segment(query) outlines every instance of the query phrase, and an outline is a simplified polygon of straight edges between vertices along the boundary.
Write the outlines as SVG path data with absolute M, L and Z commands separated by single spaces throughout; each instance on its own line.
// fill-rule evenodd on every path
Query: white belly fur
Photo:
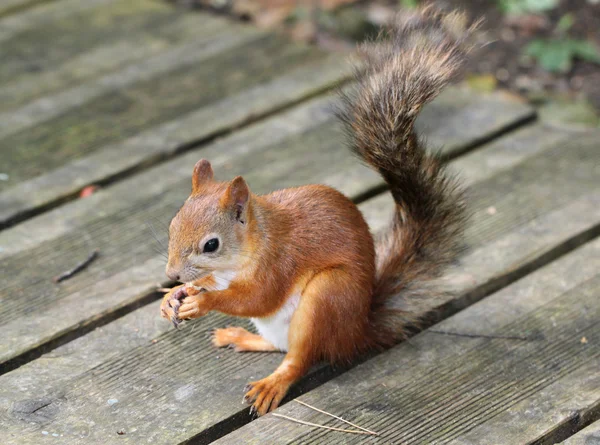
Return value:
M 300 294 L 296 293 L 289 296 L 287 300 L 281 308 L 274 314 L 268 317 L 260 318 L 251 318 L 251 320 L 256 327 L 261 336 L 270 342 L 279 350 L 284 351 L 288 351 L 288 338 L 289 326 L 293 315 L 300 301 Z
M 293 315 L 300 301 L 300 293 L 295 293 L 290 295 L 282 307 L 276 313 L 269 317 L 261 318 L 251 318 L 251 320 L 262 337 L 263 337 L 275 346 L 279 350 L 284 351 L 288 351 L 288 338 L 289 326 Z M 216 290 L 223 290 L 228 288 L 231 281 L 235 279 L 236 271 L 219 271 L 216 278 Z

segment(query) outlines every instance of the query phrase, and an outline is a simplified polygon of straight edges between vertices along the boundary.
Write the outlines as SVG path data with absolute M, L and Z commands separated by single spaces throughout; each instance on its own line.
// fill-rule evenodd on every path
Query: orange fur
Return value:
M 212 275 L 192 283 L 209 291 L 185 297 L 178 311 L 180 319 L 198 318 L 213 310 L 234 316 L 263 318 L 277 312 L 293 292 L 300 291 L 301 299 L 290 323 L 289 348 L 283 363 L 271 377 L 252 384 L 248 396 L 259 415 L 275 408 L 290 386 L 318 360 L 324 359 L 333 362 L 348 361 L 373 345 L 366 334 L 375 272 L 375 257 L 373 240 L 363 216 L 353 202 L 336 190 L 318 184 L 274 192 L 263 196 L 251 195 L 244 223 L 233 229 L 226 221 L 223 228 L 208 224 L 203 227 L 197 217 L 179 225 L 184 231 L 173 230 L 170 242 L 169 268 L 184 268 L 182 255 L 174 254 L 196 243 L 208 232 L 239 229 L 241 246 L 235 267 L 236 277 L 225 290 L 213 290 L 216 281 Z M 202 208 L 216 206 L 227 210 L 230 206 L 226 184 L 209 182 L 193 193 L 201 195 Z M 249 333 L 243 338 L 226 343 L 235 345 L 237 350 L 270 350 L 268 341 Z M 173 312 L 168 305 L 170 293 L 163 300 L 163 315 L 169 319 Z M 217 332 L 216 345 L 223 346 L 231 332 Z M 200 205 L 193 194 L 186 203 L 197 213 Z M 244 252 L 252 252 L 250 259 Z M 185 205 L 181 211 L 188 212 Z
M 243 328 L 237 327 L 230 327 L 222 329 L 218 329 L 213 333 L 212 342 L 215 347 L 233 347 L 236 352 L 250 351 L 259 352 L 268 352 L 277 350 L 274 345 L 273 345 L 259 335 L 251 333 Z

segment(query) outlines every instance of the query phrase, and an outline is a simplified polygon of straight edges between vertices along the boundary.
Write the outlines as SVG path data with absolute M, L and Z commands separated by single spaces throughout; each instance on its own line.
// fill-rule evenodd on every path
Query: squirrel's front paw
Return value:
M 164 296 L 161 305 L 161 316 L 166 319 L 171 320 L 175 327 L 177 327 L 181 321 L 178 313 L 181 304 L 181 300 L 185 298 L 187 294 L 185 290 L 184 285 L 180 285 L 173 288 Z
M 207 314 L 210 310 L 206 303 L 206 299 L 203 293 L 200 293 L 195 295 L 191 295 L 184 298 L 181 304 L 178 309 L 178 317 L 182 320 L 202 317 Z

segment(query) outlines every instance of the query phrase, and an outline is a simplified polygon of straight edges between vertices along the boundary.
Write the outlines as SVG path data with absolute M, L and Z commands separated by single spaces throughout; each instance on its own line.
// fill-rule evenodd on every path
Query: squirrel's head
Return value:
M 238 176 L 229 182 L 214 181 L 212 168 L 208 160 L 199 160 L 195 166 L 192 178 L 192 193 L 171 222 L 169 230 L 168 263 L 165 274 L 174 281 L 189 282 L 195 281 L 213 272 L 235 270 L 248 259 L 248 237 L 251 214 L 251 193 L 244 179 Z

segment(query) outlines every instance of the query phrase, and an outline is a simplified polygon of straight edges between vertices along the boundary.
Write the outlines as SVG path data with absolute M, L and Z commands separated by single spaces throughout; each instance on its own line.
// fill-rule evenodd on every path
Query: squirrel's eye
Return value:
M 209 253 L 214 252 L 218 249 L 219 245 L 219 241 L 216 237 L 212 239 L 208 240 L 205 244 L 203 248 L 203 252 L 205 253 Z

